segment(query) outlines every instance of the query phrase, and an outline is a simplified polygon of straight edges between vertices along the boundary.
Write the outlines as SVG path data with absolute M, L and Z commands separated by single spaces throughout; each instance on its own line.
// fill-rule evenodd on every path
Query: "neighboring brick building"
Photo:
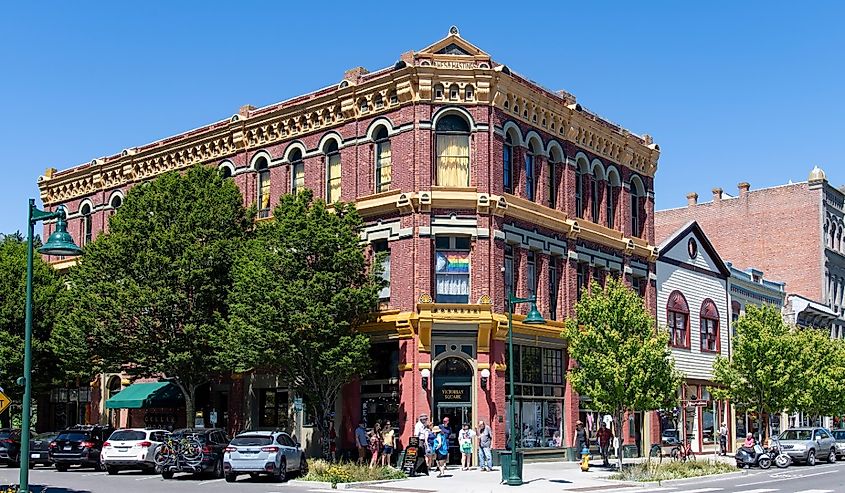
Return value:
M 656 238 L 664 237 L 688 221 L 696 220 L 722 256 L 742 268 L 754 267 L 785 283 L 787 295 L 783 313 L 795 323 L 829 328 L 832 337 L 845 338 L 845 316 L 843 312 L 843 292 L 845 288 L 845 249 L 843 217 L 843 192 L 829 184 L 823 171 L 816 167 L 811 171 L 808 181 L 751 191 L 748 183 L 740 183 L 738 196 L 729 196 L 720 188 L 713 188 L 713 201 L 706 203 L 697 203 L 698 194 L 690 193 L 687 207 L 658 211 L 655 216 Z
M 373 337 L 374 373 L 345 390 L 335 424 L 347 445 L 359 417 L 398 422 L 404 444 L 418 414 L 452 415 L 454 424 L 481 419 L 492 421 L 495 448 L 504 447 L 506 425 L 505 340 L 507 332 L 505 293 L 510 288 L 519 296 L 537 295 L 539 308 L 549 322 L 539 326 L 522 325 L 523 314 L 515 316 L 515 339 L 519 345 L 518 400 L 522 445 L 542 449 L 568 445 L 577 417 L 592 414 L 564 380 L 570 364 L 560 332 L 580 292 L 590 279 L 618 274 L 642 293 L 651 312 L 655 308 L 653 201 L 653 179 L 660 150 L 649 137 L 634 134 L 583 109 L 569 93 L 552 93 L 515 73 L 460 37 L 454 28 L 447 37 L 418 52 L 406 52 L 395 65 L 369 74 L 363 67 L 348 71 L 338 84 L 264 108 L 245 107 L 230 119 L 63 171 L 50 170 L 38 180 L 45 207 L 68 206 L 70 231 L 83 244 L 101 233 L 129 187 L 162 173 L 200 163 L 217 166 L 240 186 L 246 204 L 258 204 L 260 217 L 268 217 L 280 196 L 302 186 L 313 189 L 318 197 L 355 201 L 366 222 L 360 238 L 388 255 L 391 287 L 384 292 L 379 320 L 361 328 Z M 223 411 L 219 419 L 232 430 L 291 425 L 287 418 L 292 408 L 285 384 L 272 375 L 248 375 L 216 382 L 198 405 L 207 421 L 212 409 Z M 625 427 L 629 436 L 656 437 Z M 293 413 L 297 429 L 309 419 Z M 307 443 L 311 431 L 299 429 L 298 435 Z M 630 422 L 642 424 L 643 416 L 632 417 Z M 51 259 L 60 268 L 66 261 Z

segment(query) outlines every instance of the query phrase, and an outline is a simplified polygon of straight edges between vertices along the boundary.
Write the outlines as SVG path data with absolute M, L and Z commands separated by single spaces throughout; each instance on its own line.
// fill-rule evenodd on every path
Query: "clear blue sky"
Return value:
M 663 150 L 655 185 L 658 209 L 683 205 L 687 191 L 696 191 L 707 201 L 714 185 L 735 194 L 737 182 L 748 180 L 753 188 L 805 180 L 814 163 L 824 168 L 833 185 L 845 184 L 845 163 L 841 150 L 845 129 L 845 39 L 843 2 L 617 2 L 581 1 L 484 3 L 460 2 L 426 4 L 347 2 L 133 2 L 45 2 L 7 2 L 0 11 L 0 91 L 3 115 L 0 119 L 0 168 L 3 174 L 0 197 L 0 233 L 24 229 L 26 198 L 37 197 L 36 177 L 49 165 L 61 169 L 231 116 L 244 104 L 263 106 L 340 81 L 345 70 L 359 64 L 373 70 L 394 63 L 403 51 L 422 48 L 445 35 L 451 23 L 459 26 L 462 36 L 490 53 L 495 59 L 552 90 L 564 89 L 574 94 L 585 107 L 638 133 L 651 133 Z

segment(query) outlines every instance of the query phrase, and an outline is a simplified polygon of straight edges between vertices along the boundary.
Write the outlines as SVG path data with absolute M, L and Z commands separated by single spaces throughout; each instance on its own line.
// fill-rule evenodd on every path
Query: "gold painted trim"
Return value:
M 411 363 L 403 363 L 405 364 L 400 364 L 398 365 L 398 369 L 400 372 L 409 371 L 413 370 L 413 364 Z
M 430 370 L 432 366 L 431 363 L 418 363 L 417 366 L 419 370 L 425 369 L 429 369 Z
M 488 363 L 477 363 L 476 367 L 477 367 L 478 370 L 486 369 L 490 369 L 490 364 Z

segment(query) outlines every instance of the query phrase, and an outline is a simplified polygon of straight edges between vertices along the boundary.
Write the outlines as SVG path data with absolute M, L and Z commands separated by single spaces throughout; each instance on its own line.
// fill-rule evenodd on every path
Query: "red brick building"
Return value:
M 737 197 L 728 195 L 720 188 L 714 188 L 712 202 L 698 203 L 698 194 L 688 194 L 688 206 L 656 212 L 655 224 L 657 238 L 663 238 L 688 221 L 696 220 L 722 256 L 741 268 L 753 267 L 765 272 L 768 276 L 785 282 L 788 295 L 783 312 L 795 323 L 830 328 L 832 338 L 845 338 L 845 316 L 843 312 L 843 293 L 845 289 L 845 243 L 843 239 L 843 201 L 845 193 L 828 182 L 825 173 L 817 167 L 810 172 L 808 181 L 754 190 L 745 182 L 739 184 Z
M 619 275 L 641 292 L 651 312 L 655 311 L 653 189 L 659 149 L 648 136 L 638 136 L 583 109 L 571 94 L 550 92 L 514 72 L 462 38 L 454 28 L 447 37 L 418 52 L 406 52 L 395 65 L 371 73 L 361 67 L 347 71 L 338 84 L 264 108 L 245 107 L 227 120 L 62 171 L 50 170 L 38 180 L 45 206 L 66 205 L 71 231 L 83 245 L 107 229 L 107 221 L 129 188 L 160 173 L 200 163 L 218 167 L 241 187 L 246 204 L 257 203 L 262 217 L 269 216 L 279 196 L 303 186 L 330 200 L 355 201 L 366 222 L 360 238 L 377 250 L 389 251 L 390 288 L 384 291 L 378 321 L 361 328 L 373 338 L 373 374 L 347 387 L 334 422 L 344 443 L 350 443 L 357 419 L 389 419 L 399 424 L 404 444 L 418 415 L 452 416 L 453 424 L 482 419 L 492 423 L 495 448 L 504 447 L 507 424 L 505 346 L 507 330 L 505 295 L 511 289 L 518 296 L 536 295 L 546 325 L 524 325 L 521 314 L 515 315 L 518 411 L 522 446 L 543 450 L 569 445 L 577 418 L 598 425 L 598 414 L 566 384 L 565 373 L 570 364 L 560 331 L 579 294 L 591 279 Z M 296 428 L 305 443 L 310 436 L 308 415 L 294 412 L 285 384 L 272 375 L 245 375 L 214 383 L 199 408 L 233 430 L 284 425 Z M 643 433 L 652 418 L 636 415 L 623 430 L 643 448 L 659 437 Z

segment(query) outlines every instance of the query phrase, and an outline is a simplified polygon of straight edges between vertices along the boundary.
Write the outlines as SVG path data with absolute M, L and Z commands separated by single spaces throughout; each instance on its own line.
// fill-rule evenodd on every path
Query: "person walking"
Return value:
M 458 435 L 458 440 L 462 458 L 462 470 L 466 471 L 470 469 L 472 461 L 472 456 L 473 440 L 475 436 L 475 431 L 471 429 L 469 423 L 463 423 L 462 428 Z
M 443 430 L 436 426 L 432 429 L 435 435 L 434 443 L 435 455 L 436 453 L 437 468 L 439 472 L 438 477 L 442 477 L 446 471 L 446 463 L 448 459 L 449 445 L 449 438 L 448 431 Z
M 369 439 L 367 433 L 366 427 L 366 423 L 362 420 L 359 425 L 355 432 L 356 441 L 356 445 L 358 450 L 358 464 L 361 465 L 364 463 L 367 451 L 369 444 Z
M 334 427 L 334 423 L 330 421 L 329 427 L 330 425 L 329 432 L 329 450 L 330 456 L 332 463 L 337 461 L 336 451 L 337 441 L 337 435 Z
M 391 465 L 392 457 L 395 446 L 395 432 L 390 421 L 386 421 L 385 425 L 382 431 L 382 442 L 381 461 L 381 465 L 386 467 Z
M 373 430 L 369 438 L 369 448 L 371 453 L 370 468 L 374 468 L 378 462 L 379 457 L 382 446 L 382 440 L 381 427 L 378 421 L 374 426 Z
M 725 456 L 727 452 L 727 438 L 728 432 L 726 422 L 722 422 L 721 426 L 719 429 L 720 455 Z
M 418 439 L 417 460 L 417 472 L 420 472 L 421 468 L 420 463 L 425 464 L 425 475 L 429 474 L 430 465 L 428 457 L 428 438 L 429 434 L 428 423 L 428 416 L 422 413 L 419 417 L 414 429 L 414 436 Z
M 478 437 L 478 443 L 479 465 L 481 471 L 492 471 L 492 457 L 491 453 L 492 443 L 492 433 L 490 428 L 483 420 L 479 421 L 476 433 Z
M 436 467 L 435 438 L 436 438 L 435 428 L 439 431 L 438 427 L 433 427 L 431 423 L 428 423 L 426 443 L 426 459 L 429 469 L 432 469 Z
M 573 446 L 576 447 L 576 452 L 580 458 L 584 449 L 588 447 L 588 435 L 586 430 L 582 421 L 578 420 L 576 423 L 576 429 L 573 438 Z
M 613 434 L 603 421 L 598 431 L 597 436 L 600 454 L 603 460 L 603 464 L 605 467 L 609 466 L 609 459 L 608 461 L 610 444 L 613 437 Z

